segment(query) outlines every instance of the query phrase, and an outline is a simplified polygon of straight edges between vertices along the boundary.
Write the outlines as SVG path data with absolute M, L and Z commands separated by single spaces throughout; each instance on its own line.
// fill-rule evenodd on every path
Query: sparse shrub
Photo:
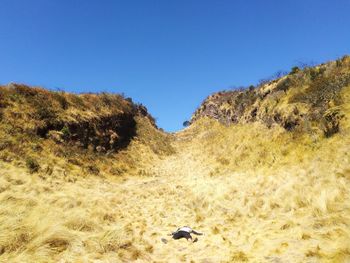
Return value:
M 317 68 L 308 68 L 306 72 L 310 75 L 310 79 L 313 81 L 314 80 L 320 75 L 324 72 L 322 71 L 321 71 Z
M 295 120 L 290 119 L 286 120 L 286 121 L 282 123 L 283 128 L 288 131 L 291 131 L 295 129 L 295 128 L 298 124 L 299 123 Z
M 295 67 L 292 67 L 290 74 L 294 74 L 299 72 L 300 70 L 301 69 L 297 66 L 293 66 Z
M 260 87 L 264 85 L 269 83 L 273 83 L 277 81 L 279 79 L 283 77 L 288 74 L 288 73 L 282 70 L 280 70 L 278 71 L 272 75 L 266 78 L 262 79 L 260 79 L 257 86 Z M 255 89 L 256 88 L 252 85 L 247 89 L 251 91 Z
M 275 72 L 272 76 L 267 79 L 269 79 L 273 82 L 274 82 L 283 77 L 287 75 L 289 73 L 287 72 L 282 70 L 278 70 L 280 71 Z
M 302 70 L 306 70 L 304 69 L 315 67 L 318 63 L 314 61 L 309 61 L 307 62 L 303 61 L 299 61 L 297 64 L 299 69 Z
M 132 98 L 128 97 L 124 99 L 130 103 L 134 103 L 133 102 Z
M 285 92 L 296 83 L 295 82 L 291 77 L 286 77 L 286 78 L 282 80 L 279 82 L 274 90 L 274 92 L 280 91 L 284 91 Z
M 326 138 L 328 138 L 335 134 L 339 132 L 339 129 L 340 121 L 343 116 L 340 112 L 339 109 L 332 110 L 330 109 L 324 114 L 323 125 L 323 131 Z
M 265 79 L 260 79 L 258 82 L 257 86 L 259 87 L 263 86 L 267 84 L 271 81 L 273 80 L 270 78 L 263 78 Z
M 190 124 L 190 122 L 186 120 L 186 121 L 183 122 L 183 127 L 188 127 Z
M 64 140 L 68 140 L 70 138 L 71 134 L 71 133 L 68 126 L 65 125 L 62 129 L 61 132 L 62 132 L 62 136 Z
M 249 91 L 254 91 L 255 90 L 255 86 L 254 85 L 250 85 L 248 88 Z
M 30 172 L 30 173 L 34 173 L 39 171 L 40 167 L 40 166 L 37 160 L 32 157 L 28 157 L 26 160 L 26 165 Z

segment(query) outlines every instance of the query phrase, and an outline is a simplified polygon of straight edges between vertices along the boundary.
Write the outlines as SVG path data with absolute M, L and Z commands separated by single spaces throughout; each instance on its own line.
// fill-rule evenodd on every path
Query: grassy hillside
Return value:
M 197 110 L 193 115 L 191 123 L 205 116 L 216 119 L 225 124 L 242 124 L 254 122 L 259 122 L 264 124 L 268 127 L 275 125 L 279 125 L 288 131 L 297 130 L 301 132 L 312 133 L 320 132 L 329 137 L 339 131 L 339 119 L 343 117 L 339 111 L 339 106 L 343 104 L 341 94 L 342 90 L 350 84 L 350 56 L 345 56 L 339 60 L 327 63 L 314 67 L 307 67 L 300 69 L 296 67 L 288 74 L 282 77 L 270 80 L 266 80 L 256 87 L 252 86 L 246 89 L 227 91 L 216 93 L 208 97 Z
M 127 171 L 141 167 L 144 162 L 140 160 L 143 155 L 142 151 L 148 151 L 155 156 L 173 153 L 169 144 L 170 136 L 158 130 L 152 117 L 147 113 L 147 109 L 143 106 L 134 104 L 130 99 L 125 99 L 121 96 L 116 94 L 73 94 L 49 91 L 38 87 L 30 87 L 18 84 L 12 84 L 0 87 L 0 159 L 6 162 L 15 163 L 20 166 L 26 165 L 30 172 L 38 172 L 50 174 L 56 169 L 79 176 L 82 174 L 109 175 L 119 175 Z M 132 154 L 127 150 L 133 147 Z M 155 148 L 156 143 L 159 147 Z
M 145 109 L 117 95 L 91 94 L 78 95 L 57 93 L 66 99 L 69 107 L 63 107 L 55 93 L 26 87 L 8 86 L 0 88 L 0 262 L 350 262 L 350 108 L 349 57 L 340 60 L 304 70 L 295 69 L 288 75 L 247 90 L 219 93 L 209 97 L 196 112 L 189 127 L 175 134 L 167 134 L 159 131 Z M 184 240 L 171 240 L 168 234 L 184 224 L 204 233 L 195 244 Z M 51 108 L 55 115 L 38 113 Z M 36 104 L 38 94 L 46 94 L 43 100 Z M 106 95 L 112 102 L 108 104 L 104 102 Z M 285 81 L 291 84 L 278 88 Z M 82 100 L 84 106 L 75 103 Z

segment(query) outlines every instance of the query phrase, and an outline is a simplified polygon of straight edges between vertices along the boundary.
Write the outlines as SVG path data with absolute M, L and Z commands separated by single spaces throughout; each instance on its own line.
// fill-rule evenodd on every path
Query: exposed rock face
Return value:
M 215 119 L 227 125 L 259 121 L 270 127 L 273 125 L 280 125 L 286 130 L 290 131 L 296 129 L 306 129 L 317 128 L 322 131 L 327 138 L 339 130 L 339 121 L 342 116 L 341 112 L 338 106 L 341 105 L 341 90 L 350 85 L 350 57 L 345 56 L 342 59 L 315 67 L 306 68 L 302 70 L 294 70 L 287 75 L 275 80 L 269 81 L 257 87 L 252 86 L 246 89 L 218 92 L 208 97 L 196 111 L 192 116 L 191 123 L 202 117 L 207 117 Z

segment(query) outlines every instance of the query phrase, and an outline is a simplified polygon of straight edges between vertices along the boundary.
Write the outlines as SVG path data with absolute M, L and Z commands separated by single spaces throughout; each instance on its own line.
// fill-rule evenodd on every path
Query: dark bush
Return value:
M 323 131 L 326 138 L 328 138 L 335 134 L 339 132 L 339 129 L 340 121 L 343 116 L 340 112 L 339 110 L 332 110 L 334 111 L 329 111 L 324 115 L 323 124 Z
M 39 171 L 40 167 L 40 166 L 36 159 L 32 158 L 33 157 L 28 157 L 26 160 L 26 165 L 29 170 L 30 173 L 34 173 Z
M 70 130 L 68 129 L 70 128 L 65 125 L 62 129 L 61 131 L 63 135 L 63 139 L 68 140 L 70 138 L 71 134 Z
M 128 97 L 124 99 L 130 103 L 133 103 L 133 101 L 131 97 Z
M 300 71 L 300 68 L 296 66 L 294 66 L 291 70 L 290 74 L 294 74 Z
M 188 127 L 190 124 L 190 122 L 186 120 L 186 121 L 183 122 L 183 127 Z
M 288 131 L 291 131 L 295 129 L 295 127 L 299 124 L 295 121 L 291 120 L 288 120 L 283 123 L 283 128 Z

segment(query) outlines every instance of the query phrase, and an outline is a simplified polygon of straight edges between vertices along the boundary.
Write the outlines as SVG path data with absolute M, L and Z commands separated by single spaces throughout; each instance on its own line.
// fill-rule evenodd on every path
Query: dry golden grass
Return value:
M 81 170 L 78 165 L 67 165 L 67 161 L 53 154 L 45 141 L 42 153 L 33 153 L 40 162 L 46 164 L 36 173 L 30 174 L 23 162 L 0 160 L 0 262 L 350 262 L 350 256 L 350 87 L 343 90 L 341 110 L 345 116 L 341 121 L 340 132 L 327 139 L 318 131 L 307 133 L 287 132 L 278 125 L 269 128 L 257 122 L 226 127 L 212 120 L 202 119 L 170 138 L 164 134 L 154 134 L 153 128 L 139 120 L 140 138 L 135 138 L 127 149 L 111 157 L 115 164 L 109 159 L 96 156 L 100 172 L 97 176 Z M 171 240 L 168 234 L 184 224 L 204 233 L 195 244 L 184 240 Z M 114 164 L 116 169 L 127 168 L 118 176 L 110 171 Z M 91 159 L 80 157 L 84 165 Z M 161 238 L 167 238 L 168 244 L 162 243 Z M 45 169 L 48 162 L 53 169 Z
M 213 121 L 203 120 L 196 125 L 176 135 L 177 142 L 173 144 L 178 152 L 153 161 L 148 159 L 147 176 L 132 175 L 118 178 L 107 175 L 103 178 L 97 176 L 75 177 L 75 181 L 64 180 L 54 171 L 55 176 L 40 177 L 41 173 L 29 175 L 25 168 L 18 168 L 11 164 L 1 163 L 0 218 L 0 261 L 7 262 L 237 262 L 348 262 L 350 258 L 350 199 L 349 138 L 348 129 L 327 140 L 322 139 L 314 145 L 307 142 L 305 138 L 296 137 L 292 143 L 294 135 L 257 125 L 227 128 Z M 166 235 L 181 225 L 189 225 L 205 233 L 195 244 L 184 240 L 172 241 Z M 160 238 L 166 238 L 170 241 L 165 245 Z

